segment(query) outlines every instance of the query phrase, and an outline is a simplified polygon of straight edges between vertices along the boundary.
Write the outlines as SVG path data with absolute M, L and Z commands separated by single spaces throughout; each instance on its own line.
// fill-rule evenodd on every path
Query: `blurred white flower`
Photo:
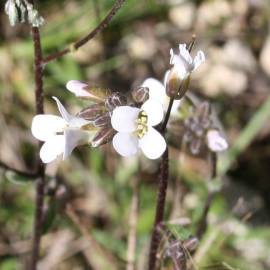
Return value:
M 212 129 L 207 132 L 207 144 L 210 150 L 214 152 L 220 152 L 225 150 L 228 148 L 228 144 L 224 137 L 223 138 L 218 130 L 216 130 Z
M 171 48 L 170 53 L 171 57 L 170 61 L 170 64 L 174 66 L 173 67 L 174 70 L 178 75 L 181 80 L 183 80 L 186 78 L 202 64 L 205 60 L 205 56 L 203 52 L 201 50 L 197 52 L 197 54 L 193 60 L 190 54 L 190 53 L 187 48 L 186 44 L 179 44 L 179 54 L 175 54 Z
M 154 100 L 149 99 L 142 105 L 141 109 L 128 106 L 120 106 L 114 109 L 112 114 L 111 121 L 112 127 L 118 132 L 113 139 L 113 146 L 118 153 L 123 156 L 126 157 L 134 155 L 141 149 L 145 156 L 150 159 L 157 159 L 162 155 L 166 148 L 166 143 L 162 135 L 155 129 L 153 127 L 160 123 L 163 118 L 163 110 L 161 104 Z
M 63 154 L 63 159 L 66 159 L 71 153 L 76 146 L 83 144 L 87 144 L 91 142 L 91 140 L 95 134 L 94 130 L 90 131 L 82 128 L 91 122 L 82 118 L 70 115 L 66 110 L 59 100 L 55 97 L 53 97 L 57 104 L 60 113 L 62 117 L 54 115 L 45 114 L 37 115 L 33 118 L 31 130 L 34 137 L 41 141 L 45 141 L 40 151 L 40 158 L 44 163 L 48 163 L 56 159 L 59 155 Z
M 146 87 L 149 88 L 149 99 L 154 100 L 162 104 L 163 110 L 166 111 L 169 104 L 169 101 L 171 99 L 167 96 L 165 86 L 161 82 L 154 78 L 148 78 L 142 83 L 142 87 Z M 180 100 L 174 100 L 173 106 L 171 112 L 172 115 L 176 113 L 181 102 Z M 165 76 L 165 81 L 166 79 L 166 74 Z

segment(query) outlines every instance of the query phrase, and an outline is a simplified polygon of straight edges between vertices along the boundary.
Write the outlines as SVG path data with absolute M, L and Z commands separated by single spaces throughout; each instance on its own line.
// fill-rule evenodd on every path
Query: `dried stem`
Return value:
M 39 254 L 40 244 L 40 240 L 42 232 L 43 211 L 44 199 L 45 175 L 45 167 L 39 157 L 38 164 L 38 172 L 40 176 L 36 184 L 35 215 L 34 220 L 33 239 L 32 256 L 31 261 L 31 265 L 30 270 L 37 270 L 37 263 Z M 36 110 L 36 114 L 44 114 L 43 105 L 43 80 L 42 75 L 43 77 L 42 62 L 42 51 L 40 37 L 39 28 L 35 27 L 32 27 L 32 37 L 34 45 L 34 56 L 35 78 L 35 96 Z
M 207 228 L 207 218 L 209 210 L 216 192 L 210 190 L 208 193 L 207 199 L 205 203 L 203 211 L 202 216 L 198 224 L 197 232 L 196 234 L 199 239 L 203 236 Z M 211 157 L 211 180 L 217 177 L 217 154 L 213 152 L 210 153 Z
M 106 263 L 106 265 L 110 264 L 110 269 L 114 270 L 115 268 L 116 270 L 117 261 L 115 257 L 102 245 L 98 242 L 95 239 L 90 233 L 88 228 L 82 223 L 76 213 L 71 204 L 68 204 L 65 211 L 66 214 L 84 237 L 89 241 L 90 245 L 89 247 L 90 251 L 89 253 L 91 260 L 92 267 L 95 269 L 100 269 L 100 266 L 98 262 L 97 264 L 95 257 L 97 256 L 96 252 L 97 253 L 101 255 L 107 259 L 103 259 L 103 263 Z
M 136 235 L 138 218 L 139 200 L 139 177 L 136 177 L 132 180 L 134 180 L 133 187 L 133 194 L 131 204 L 130 214 L 129 221 L 129 231 L 128 240 L 127 259 L 127 263 L 126 270 L 135 270 L 135 264 L 136 244 L 137 240 Z
M 99 25 L 88 34 L 84 37 L 80 39 L 67 48 L 63 49 L 63 50 L 50 55 L 44 58 L 43 61 L 44 64 L 57 59 L 65 55 L 66 54 L 78 49 L 84 45 L 92 39 L 99 33 L 108 26 L 108 25 L 115 15 L 120 9 L 126 0 L 116 0 L 116 1 L 112 8 L 105 18 L 101 21 Z
M 33 180 L 35 180 L 38 176 L 39 178 L 39 173 L 34 173 L 22 171 L 18 169 L 12 167 L 1 161 L 0 162 L 0 168 L 1 166 L 4 170 L 13 172 L 32 181 Z

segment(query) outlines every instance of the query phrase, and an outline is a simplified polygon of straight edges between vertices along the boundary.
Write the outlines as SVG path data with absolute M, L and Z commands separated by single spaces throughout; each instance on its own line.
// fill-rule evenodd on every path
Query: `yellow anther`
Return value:
M 136 121 L 137 125 L 138 123 L 136 133 L 139 138 L 141 138 L 147 133 L 148 129 L 147 123 L 148 121 L 148 117 L 145 111 L 141 111 L 139 114 L 137 119 Z

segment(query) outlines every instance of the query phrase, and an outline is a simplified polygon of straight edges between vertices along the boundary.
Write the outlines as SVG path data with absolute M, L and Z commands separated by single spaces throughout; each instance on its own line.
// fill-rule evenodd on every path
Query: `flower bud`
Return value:
M 15 25 L 19 20 L 20 22 L 19 15 L 19 11 L 17 6 L 16 5 L 15 0 L 8 0 L 5 5 L 5 13 L 8 15 L 10 23 L 11 26 L 15 26 Z
M 108 89 L 101 88 L 97 87 L 92 87 L 90 86 L 86 83 L 76 80 L 70 80 L 66 85 L 66 87 L 67 89 L 78 97 L 91 100 L 95 102 L 103 102 L 111 93 L 112 92 Z
M 189 76 L 184 79 L 181 78 L 177 72 L 176 69 L 172 68 L 167 74 L 165 79 L 166 87 L 166 92 L 169 97 L 180 100 L 185 94 L 188 89 L 190 81 L 190 76 Z
M 109 113 L 104 113 L 104 114 L 100 116 L 95 119 L 93 124 L 94 124 L 95 127 L 99 127 L 108 126 L 111 122 L 111 118 Z
M 149 88 L 147 87 L 140 87 L 135 89 L 131 91 L 132 98 L 135 102 L 141 104 L 139 103 L 144 103 L 145 101 L 149 99 Z
M 109 111 L 111 111 L 117 107 L 126 105 L 127 103 L 127 98 L 119 93 L 117 92 L 115 93 L 114 93 L 105 100 L 105 106 L 107 107 Z
M 96 135 L 93 139 L 91 143 L 93 147 L 97 147 L 101 145 L 105 144 L 111 141 L 113 137 L 116 133 L 116 131 L 109 126 L 103 128 L 99 131 L 98 131 Z
M 5 7 L 5 11 L 9 18 L 9 19 L 11 26 L 13 26 L 17 23 L 20 23 L 27 22 L 32 25 L 32 26 L 37 27 L 41 26 L 44 22 L 44 18 L 40 16 L 38 11 L 34 8 L 32 4 L 27 1 L 29 0 L 8 0 L 6 3 Z
M 104 114 L 105 110 L 106 110 L 104 106 L 102 104 L 98 103 L 99 104 L 94 104 L 84 109 L 77 114 L 77 116 L 85 119 L 90 121 L 94 121 L 95 120 L 103 114 Z

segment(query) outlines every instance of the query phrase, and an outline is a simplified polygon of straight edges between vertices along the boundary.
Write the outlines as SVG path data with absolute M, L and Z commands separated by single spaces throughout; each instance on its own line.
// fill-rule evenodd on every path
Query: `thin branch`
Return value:
M 45 177 L 45 167 L 39 157 L 38 164 L 38 170 L 40 177 L 36 184 L 35 214 L 34 219 L 33 238 L 33 242 L 31 264 L 31 270 L 37 270 L 37 263 L 39 255 L 40 245 L 40 240 L 42 232 L 43 212 L 44 199 Z M 36 110 L 36 114 L 44 114 L 43 105 L 43 80 L 42 75 L 43 77 L 42 62 L 42 51 L 40 38 L 39 27 L 32 27 L 32 37 L 34 45 L 34 56 L 35 78 L 35 94 Z
M 209 191 L 208 194 L 204 207 L 202 215 L 200 220 L 198 224 L 196 235 L 199 239 L 202 238 L 202 237 L 205 232 L 207 228 L 207 218 L 210 207 L 214 198 L 216 192 L 214 191 Z M 211 157 L 211 180 L 216 178 L 217 174 L 217 154 L 213 152 L 210 153 Z
M 84 45 L 92 39 L 99 33 L 104 29 L 105 29 L 116 14 L 120 9 L 126 0 L 116 0 L 116 1 L 109 13 L 107 15 L 100 23 L 97 27 L 84 37 L 80 39 L 67 48 L 66 48 L 61 51 L 59 51 L 48 56 L 43 59 L 43 63 L 45 64 L 49 62 L 57 59 L 61 57 L 66 54 L 78 49 Z
M 12 167 L 8 165 L 2 161 L 0 161 L 0 168 L 1 166 L 4 170 L 9 171 L 16 173 L 16 174 L 21 176 L 27 178 L 32 181 L 33 180 L 34 180 L 39 177 L 39 173 L 34 173 L 23 171 L 20 170 Z

